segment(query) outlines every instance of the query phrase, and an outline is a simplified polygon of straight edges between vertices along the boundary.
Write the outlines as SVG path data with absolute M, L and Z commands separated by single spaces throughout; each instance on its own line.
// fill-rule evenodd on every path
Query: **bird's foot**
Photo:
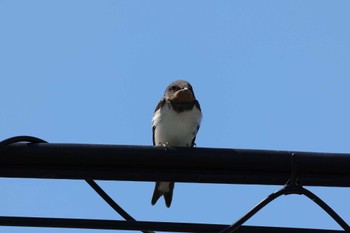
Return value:
M 163 143 L 159 143 L 161 147 L 162 146 L 166 151 L 168 148 L 169 143 L 167 142 Z

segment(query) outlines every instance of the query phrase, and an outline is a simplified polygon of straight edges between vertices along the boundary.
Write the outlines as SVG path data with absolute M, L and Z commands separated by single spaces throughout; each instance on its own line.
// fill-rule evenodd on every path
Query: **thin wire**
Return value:
M 249 219 L 264 207 L 279 196 L 284 195 L 295 194 L 304 195 L 313 201 L 319 206 L 343 228 L 346 232 L 350 232 L 350 227 L 336 212 L 321 199 L 313 193 L 299 185 L 287 185 L 279 190 L 273 193 L 267 197 L 259 203 L 245 215 L 240 219 L 230 226 L 226 228 L 218 233 L 230 233 L 234 232 L 245 222 Z
M 350 227 L 335 211 L 326 203 L 312 192 L 304 188 L 302 188 L 303 190 L 303 194 L 313 201 L 319 206 L 333 218 L 346 232 L 350 232 Z
M 100 197 L 104 200 L 118 213 L 126 220 L 129 221 L 136 221 L 136 219 L 135 219 L 130 215 L 120 206 L 98 185 L 95 181 L 91 180 L 85 180 L 90 186 L 92 188 L 98 193 Z M 147 233 L 151 233 L 154 231 L 143 231 L 141 232 Z
M 104 200 L 117 212 L 126 220 L 131 221 L 137 221 L 122 208 L 106 193 L 95 181 L 91 180 L 85 180 L 90 186 L 93 189 L 98 193 L 100 197 Z
M 275 192 L 271 194 L 259 203 L 245 215 L 240 219 L 230 226 L 226 228 L 219 232 L 220 233 L 230 233 L 235 231 L 236 230 L 245 222 L 260 210 L 265 206 L 278 197 L 284 194 L 286 190 L 284 189 L 286 188 L 282 188 L 282 189 Z

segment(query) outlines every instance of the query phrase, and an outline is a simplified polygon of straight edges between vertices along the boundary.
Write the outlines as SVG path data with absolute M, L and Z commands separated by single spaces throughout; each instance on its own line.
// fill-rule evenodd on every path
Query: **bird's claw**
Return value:
M 168 148 L 169 143 L 167 142 L 163 143 L 161 142 L 159 143 L 161 147 L 162 146 L 166 151 Z

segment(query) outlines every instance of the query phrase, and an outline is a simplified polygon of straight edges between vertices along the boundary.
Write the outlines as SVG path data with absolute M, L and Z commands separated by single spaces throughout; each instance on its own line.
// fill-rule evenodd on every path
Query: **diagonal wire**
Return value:
M 303 194 L 313 201 L 319 206 L 333 218 L 346 232 L 350 232 L 350 227 L 334 210 L 326 203 L 320 198 L 310 191 L 302 187 L 301 187 L 303 191 L 302 190 L 302 194 Z
M 259 203 L 245 215 L 240 219 L 230 226 L 226 228 L 219 232 L 220 233 L 230 233 L 235 231 L 245 222 L 249 219 L 260 210 L 265 206 L 278 197 L 284 194 L 285 192 L 285 188 L 283 188 L 271 194 L 266 198 Z
M 230 226 L 226 228 L 218 233 L 231 233 L 236 231 L 245 222 L 249 219 L 264 207 L 272 201 L 282 195 L 297 194 L 304 195 L 315 202 L 318 205 L 334 219 L 346 232 L 350 232 L 350 227 L 335 211 L 317 196 L 315 194 L 299 185 L 287 185 L 279 190 L 271 194 L 259 203 L 245 215 L 240 219 Z
M 95 181 L 91 180 L 85 180 L 95 192 L 99 194 L 100 197 L 106 202 L 127 221 L 137 221 L 130 215 L 122 208 L 106 193 Z
M 117 212 L 126 220 L 129 221 L 136 221 L 136 219 L 135 219 L 130 215 L 121 207 L 100 187 L 95 181 L 91 180 L 85 180 L 100 196 L 104 200 Z M 153 231 L 143 231 L 141 232 L 148 233 L 153 233 Z

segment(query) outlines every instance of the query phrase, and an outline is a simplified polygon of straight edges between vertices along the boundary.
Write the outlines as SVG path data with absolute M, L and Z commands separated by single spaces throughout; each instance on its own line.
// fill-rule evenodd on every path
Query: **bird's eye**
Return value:
M 179 88 L 178 86 L 171 86 L 170 90 L 174 91 L 174 92 L 180 89 Z

